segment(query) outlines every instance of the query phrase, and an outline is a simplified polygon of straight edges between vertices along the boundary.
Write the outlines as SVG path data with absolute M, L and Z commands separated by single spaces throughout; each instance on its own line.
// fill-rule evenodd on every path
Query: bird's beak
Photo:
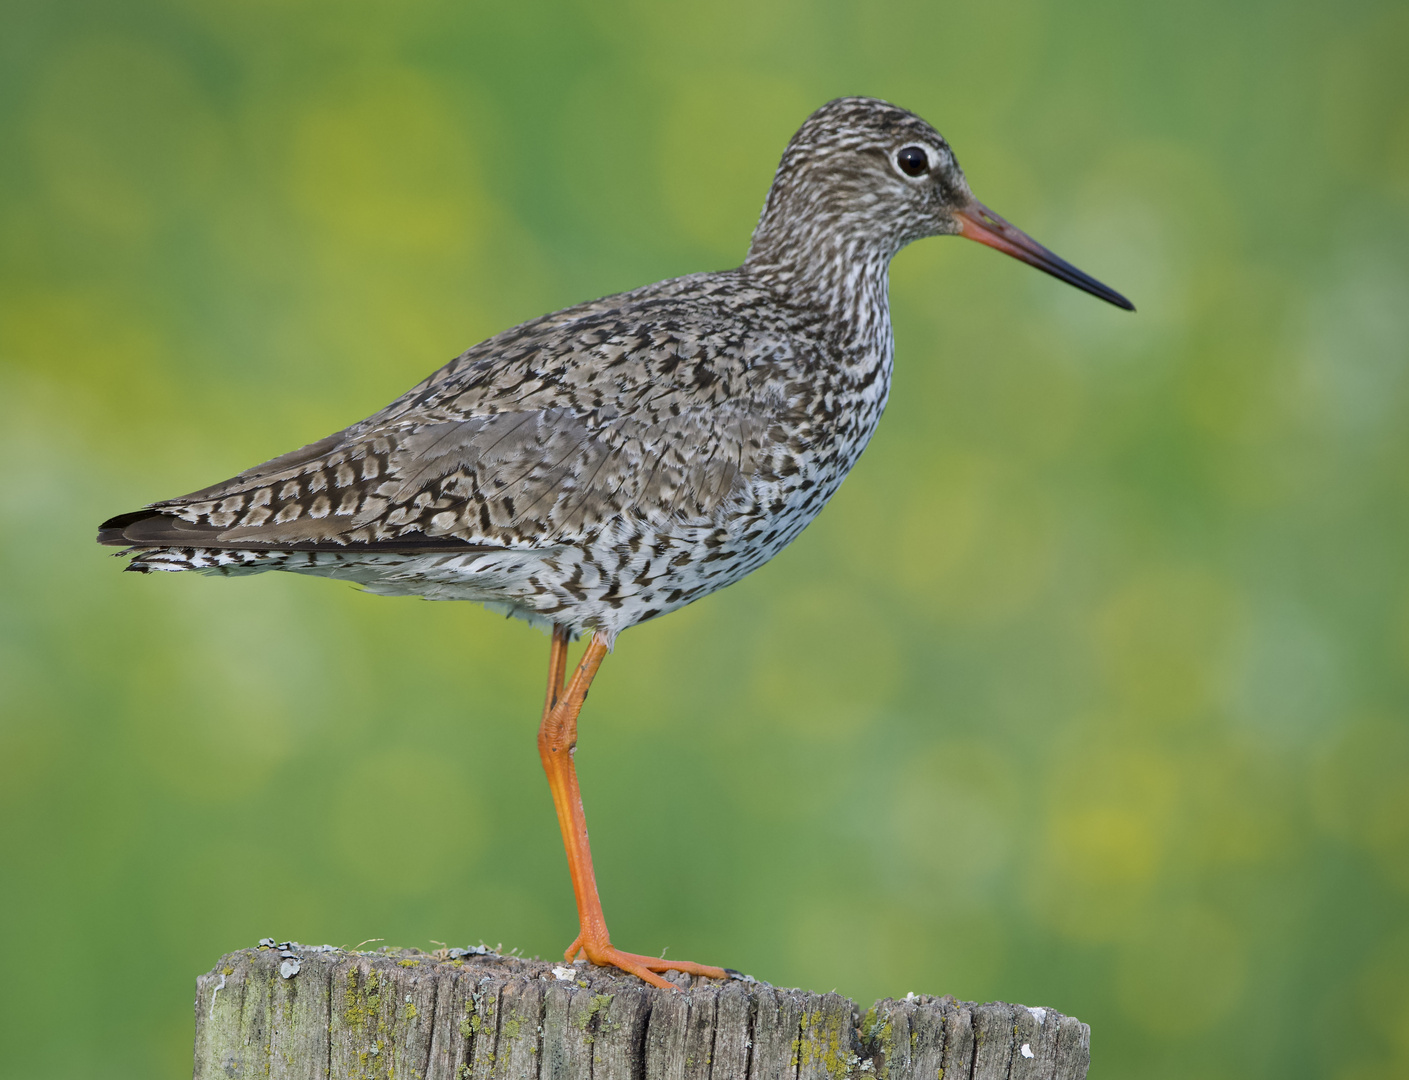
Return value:
M 974 199 L 965 209 L 954 212 L 960 224 L 960 234 L 1001 251 L 1125 310 L 1135 311 L 1134 305 L 1125 297 L 1066 262 Z

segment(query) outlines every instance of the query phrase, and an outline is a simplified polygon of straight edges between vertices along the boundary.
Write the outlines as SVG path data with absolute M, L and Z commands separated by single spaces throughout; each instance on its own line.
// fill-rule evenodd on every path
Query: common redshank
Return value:
M 344 430 L 209 487 L 112 518 L 100 526 L 99 543 L 126 547 L 130 570 L 247 574 L 276 569 L 349 580 L 375 593 L 476 601 L 551 631 L 548 687 L 537 742 L 560 822 L 581 928 L 565 955 L 624 970 L 664 988 L 663 970 L 724 978 L 726 969 L 632 954 L 612 946 L 598 896 L 574 762 L 578 715 L 590 684 L 619 633 L 741 579 L 790 544 L 832 496 L 871 438 L 887 401 L 894 352 L 888 302 L 888 262 L 907 243 L 934 235 L 961 235 L 996 248 L 1119 307 L 1134 310 L 1128 300 L 1051 253 L 975 200 L 947 142 L 924 119 L 875 98 L 834 99 L 807 118 L 784 151 L 742 267 L 690 275 L 558 311 L 507 330 L 468 350 L 383 409 Z M 585 634 L 590 639 L 570 681 L 567 676 L 569 642 Z

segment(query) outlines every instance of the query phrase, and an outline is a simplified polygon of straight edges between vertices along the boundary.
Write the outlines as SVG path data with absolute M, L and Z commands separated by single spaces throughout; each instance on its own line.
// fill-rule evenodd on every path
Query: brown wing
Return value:
M 467 546 L 553 546 L 580 542 L 609 519 L 630 513 L 661 527 L 670 519 L 700 522 L 740 487 L 753 469 L 766 425 L 747 414 L 722 417 L 700 410 L 649 420 L 621 416 L 606 424 L 562 410 L 534 410 L 374 433 L 288 468 L 260 467 L 225 484 L 106 523 L 104 542 L 150 545 L 312 550 L 375 546 L 382 550 L 460 550 Z
M 699 338 L 662 333 L 657 310 L 648 330 L 622 325 L 619 311 L 495 357 L 466 355 L 370 420 L 245 472 L 232 480 L 105 523 L 101 542 L 150 546 L 408 551 L 555 546 L 580 542 L 611 518 L 630 514 L 661 526 L 671 521 L 703 523 L 760 468 L 775 410 L 752 396 L 737 341 L 701 347 Z

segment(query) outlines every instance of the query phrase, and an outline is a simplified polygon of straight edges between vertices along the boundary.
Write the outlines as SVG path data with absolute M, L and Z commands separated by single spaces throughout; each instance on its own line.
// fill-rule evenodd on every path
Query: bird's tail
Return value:
M 218 549 L 191 547 L 130 547 L 114 554 L 120 557 L 127 557 L 131 560 L 124 570 L 140 573 L 194 571 L 203 573 L 227 575 L 256 573 L 277 568 L 287 559 L 288 553 L 280 551 L 257 551 Z

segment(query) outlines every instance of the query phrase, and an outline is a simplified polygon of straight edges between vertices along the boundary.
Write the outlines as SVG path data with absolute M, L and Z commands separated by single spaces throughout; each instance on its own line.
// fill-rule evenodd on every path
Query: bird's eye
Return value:
M 898 151 L 896 155 L 896 161 L 900 169 L 907 175 L 911 177 L 920 177 L 929 171 L 929 157 L 925 150 L 918 146 L 908 146 Z

